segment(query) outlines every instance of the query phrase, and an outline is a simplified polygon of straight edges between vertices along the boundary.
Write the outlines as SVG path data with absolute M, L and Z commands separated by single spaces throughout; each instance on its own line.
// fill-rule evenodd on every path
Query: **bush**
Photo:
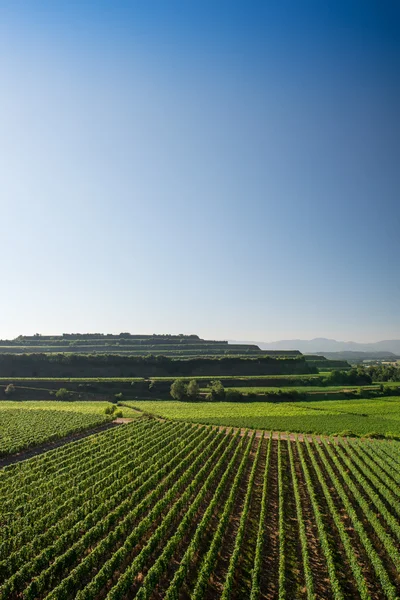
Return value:
M 71 393 L 68 389 L 64 388 L 60 388 L 55 394 L 56 399 L 59 400 L 64 401 L 71 400 Z
M 116 418 L 121 418 L 123 417 L 123 413 L 122 410 L 119 410 L 115 411 L 113 416 Z
M 115 408 L 110 406 L 109 406 L 105 408 L 104 413 L 108 415 L 114 414 L 113 413 Z

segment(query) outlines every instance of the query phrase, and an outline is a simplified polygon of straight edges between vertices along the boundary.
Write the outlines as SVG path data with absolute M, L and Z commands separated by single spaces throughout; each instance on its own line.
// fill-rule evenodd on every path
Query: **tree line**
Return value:
M 258 356 L 254 358 L 236 357 L 222 357 L 170 358 L 160 355 L 138 356 L 127 356 L 112 354 L 102 354 L 94 355 L 90 354 L 66 353 L 51 354 L 41 353 L 29 354 L 0 354 L 0 377 L 142 377 L 147 378 L 169 376 L 173 377 L 196 376 L 240 375 L 247 376 L 270 375 L 305 374 L 318 373 L 317 369 L 309 364 L 303 356 L 295 357 L 284 357 Z

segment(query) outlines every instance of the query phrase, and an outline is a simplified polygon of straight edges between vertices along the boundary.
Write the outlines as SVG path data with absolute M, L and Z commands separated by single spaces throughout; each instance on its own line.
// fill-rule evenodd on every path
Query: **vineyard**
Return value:
M 13 408 L 4 408 L 0 406 L 0 456 L 15 453 L 51 440 L 62 438 L 71 433 L 87 430 L 112 419 L 104 414 L 99 414 L 88 412 L 79 412 L 79 410 L 64 410 L 39 409 Z
M 0 538 L 0 599 L 20 599 L 156 599 L 227 599 L 398 598 L 400 594 L 400 446 L 399 442 L 350 440 L 346 438 L 301 441 L 252 432 L 245 435 L 230 430 L 139 417 L 134 422 L 94 435 L 0 470 L 1 523 Z
M 108 402 L 93 402 L 43 401 L 31 402 L 1 401 L 0 406 L 0 456 L 17 453 L 26 449 L 35 447 L 47 442 L 62 439 L 66 436 L 98 427 L 112 421 L 114 417 L 105 413 L 106 409 L 113 405 Z M 125 406 L 123 410 L 123 416 L 130 419 L 135 418 L 139 415 L 135 410 Z
M 212 425 L 222 425 L 232 427 L 245 427 L 259 429 L 305 433 L 363 436 L 372 435 L 400 439 L 400 396 L 387 398 L 347 400 L 278 402 L 190 402 L 160 401 L 129 401 L 124 404 L 162 417 Z

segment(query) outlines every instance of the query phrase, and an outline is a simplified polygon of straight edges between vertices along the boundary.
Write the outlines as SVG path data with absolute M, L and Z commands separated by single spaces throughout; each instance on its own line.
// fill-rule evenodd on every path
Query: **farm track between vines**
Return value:
M 235 600 L 350 599 L 400 598 L 400 444 L 396 442 L 307 436 L 243 430 L 140 417 L 122 426 L 115 425 L 94 435 L 92 430 L 80 439 L 0 469 L 0 600 L 126 600 L 136 598 L 140 600 Z

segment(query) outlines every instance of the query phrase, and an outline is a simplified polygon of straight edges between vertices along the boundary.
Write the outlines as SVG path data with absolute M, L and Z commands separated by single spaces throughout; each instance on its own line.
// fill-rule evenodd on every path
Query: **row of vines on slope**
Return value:
M 89 437 L 0 470 L 0 599 L 6 600 L 104 600 L 150 599 L 239 600 L 245 596 L 252 600 L 333 598 L 394 599 L 400 597 L 400 450 L 397 442 L 351 440 L 344 438 L 298 440 L 191 424 L 140 418 L 131 423 Z

